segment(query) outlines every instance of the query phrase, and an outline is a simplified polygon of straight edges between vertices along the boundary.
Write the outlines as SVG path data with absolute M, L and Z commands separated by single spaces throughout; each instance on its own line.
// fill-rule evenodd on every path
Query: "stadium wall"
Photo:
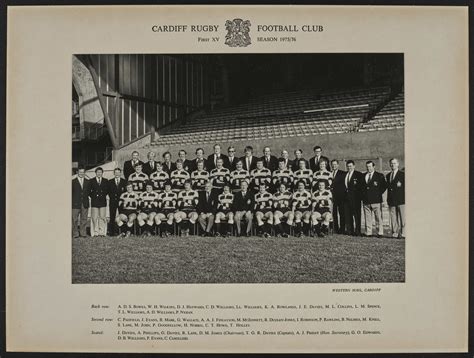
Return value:
M 282 149 L 287 149 L 290 153 L 290 159 L 294 158 L 293 150 L 302 148 L 304 157 L 308 159 L 313 156 L 313 146 L 318 145 L 323 148 L 323 154 L 331 159 L 347 160 L 354 159 L 358 170 L 365 171 L 365 161 L 372 160 L 376 163 L 377 170 L 389 171 L 388 161 L 392 156 L 400 159 L 400 168 L 404 168 L 404 129 L 388 130 L 365 132 L 358 132 L 324 135 L 289 137 L 275 139 L 249 140 L 242 140 L 230 142 L 221 142 L 222 152 L 226 154 L 228 146 L 234 146 L 238 156 L 244 156 L 244 146 L 251 145 L 254 149 L 254 154 L 262 157 L 264 146 L 270 146 L 274 155 L 279 157 Z M 213 152 L 213 143 L 186 145 L 177 144 L 170 146 L 139 147 L 144 141 L 135 145 L 123 147 L 114 152 L 114 159 L 122 168 L 124 161 L 130 159 L 132 150 L 137 150 L 140 154 L 140 158 L 145 161 L 148 151 L 154 151 L 157 155 L 157 159 L 161 158 L 162 154 L 167 151 L 171 152 L 173 161 L 177 158 L 177 154 L 180 149 L 186 150 L 188 159 L 193 159 L 196 148 L 200 147 L 204 149 L 206 157 Z M 379 157 L 382 161 L 380 168 Z

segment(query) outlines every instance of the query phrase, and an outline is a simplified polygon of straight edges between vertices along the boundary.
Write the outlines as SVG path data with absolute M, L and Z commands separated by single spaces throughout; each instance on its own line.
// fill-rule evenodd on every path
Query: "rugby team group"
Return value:
M 89 209 L 92 222 L 90 235 L 103 236 L 159 235 L 244 236 L 258 235 L 263 237 L 314 236 L 326 236 L 333 232 L 355 236 L 368 236 L 405 238 L 405 179 L 397 158 L 390 159 L 389 164 L 391 171 L 385 175 L 375 170 L 375 164 L 372 160 L 365 163 L 366 173 L 358 171 L 353 160 L 345 160 L 345 170 L 341 169 L 339 160 L 325 157 L 320 146 L 313 147 L 314 155 L 306 161 L 300 149 L 294 151 L 294 159 L 290 159 L 288 150 L 282 150 L 279 158 L 273 155 L 270 147 L 264 148 L 262 157 L 255 157 L 252 146 L 245 146 L 243 157 L 237 157 L 235 147 L 229 147 L 226 155 L 221 152 L 221 145 L 215 144 L 213 153 L 206 157 L 202 148 L 195 149 L 195 159 L 187 159 L 185 150 L 179 151 L 177 159 L 174 163 L 170 152 L 163 153 L 163 161 L 157 161 L 155 152 L 148 153 L 146 162 L 141 161 L 138 152 L 134 151 L 130 160 L 125 161 L 123 168 L 115 168 L 114 177 L 108 180 L 103 177 L 103 168 L 95 168 L 95 178 L 87 179 L 84 168 L 79 167 L 72 183 L 72 215 L 73 237 L 88 236 L 86 229 Z M 382 213 L 383 195 L 386 191 L 390 219 L 390 230 L 384 230 Z M 365 219 L 365 230 L 362 234 L 362 211 Z M 109 220 L 107 220 L 107 206 L 109 211 Z

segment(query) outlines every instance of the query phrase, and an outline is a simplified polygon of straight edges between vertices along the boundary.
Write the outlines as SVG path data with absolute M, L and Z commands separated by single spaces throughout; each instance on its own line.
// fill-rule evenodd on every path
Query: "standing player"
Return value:
M 313 172 L 309 169 L 306 166 L 306 161 L 302 158 L 299 162 L 299 169 L 297 170 L 293 173 L 294 177 L 294 180 L 296 183 L 303 182 L 304 186 L 305 189 L 309 191 L 311 188 L 312 183 L 313 179 Z
M 293 224 L 294 218 L 294 214 L 291 209 L 291 205 L 292 193 L 288 191 L 286 186 L 284 182 L 279 183 L 278 191 L 273 195 L 273 203 L 275 211 L 273 216 L 274 220 L 274 224 L 277 237 L 288 237 L 289 229 Z M 281 222 L 282 218 L 286 218 L 286 222 L 285 225 Z
M 227 237 L 229 233 L 229 229 L 232 224 L 233 226 L 234 220 L 233 207 L 234 195 L 230 191 L 229 184 L 224 184 L 222 193 L 218 195 L 217 204 L 217 210 L 215 221 L 217 228 L 216 236 L 220 236 Z M 223 233 L 222 231 L 222 225 L 221 221 L 227 219 L 227 224 Z
M 250 182 L 250 176 L 248 171 L 243 169 L 243 164 L 241 160 L 238 160 L 236 164 L 236 169 L 230 173 L 230 185 L 233 193 L 235 193 L 241 190 L 241 183 L 244 181 Z
M 209 172 L 205 170 L 204 169 L 204 160 L 199 160 L 197 163 L 197 169 L 191 173 L 191 177 L 192 185 L 193 188 L 198 191 L 202 191 L 205 189 L 205 185 L 209 180 Z
M 189 236 L 190 229 L 195 225 L 198 218 L 197 207 L 199 202 L 198 197 L 198 192 L 191 189 L 191 181 L 187 180 L 184 185 L 184 190 L 179 193 L 177 199 L 177 204 L 178 210 L 174 216 L 176 222 L 180 227 L 182 236 Z M 188 219 L 190 221 L 185 223 L 184 219 Z
M 171 153 L 168 151 L 161 156 L 163 157 L 163 161 L 162 166 L 164 171 L 171 175 L 171 172 L 175 170 L 176 168 L 175 164 L 174 163 L 173 164 L 171 158 L 172 160 Z
M 273 191 L 276 192 L 279 187 L 279 184 L 283 183 L 287 189 L 289 189 L 293 187 L 293 173 L 290 169 L 286 167 L 286 162 L 284 158 L 280 158 L 278 162 L 278 169 L 273 172 L 272 179 L 272 183 Z
M 190 176 L 188 172 L 183 168 L 183 162 L 180 158 L 176 162 L 176 170 L 173 171 L 170 176 L 173 191 L 178 194 L 180 191 L 184 190 L 184 185 L 185 181 L 189 180 Z
M 305 189 L 305 184 L 302 180 L 297 183 L 297 191 L 293 193 L 292 200 L 292 210 L 294 214 L 295 220 L 296 235 L 301 237 L 305 234 L 309 235 L 310 231 L 311 207 L 311 193 Z
M 294 151 L 295 158 L 292 162 L 291 167 L 292 171 L 295 172 L 300 169 L 300 160 L 304 160 L 305 162 L 305 167 L 310 169 L 308 161 L 303 157 L 303 151 L 300 149 L 298 149 Z
M 174 216 L 175 211 L 176 213 L 177 198 L 177 194 L 171 190 L 171 182 L 165 182 L 165 187 L 164 192 L 160 195 L 159 204 L 160 209 L 155 218 L 155 222 L 157 226 L 163 225 L 163 229 L 161 233 L 162 236 L 170 236 L 172 231 Z M 167 220 L 166 224 L 162 224 L 163 220 Z
M 314 233 L 321 237 L 328 235 L 330 222 L 332 218 L 332 194 L 330 190 L 326 189 L 326 180 L 322 180 L 318 182 L 318 190 L 313 193 L 313 213 L 311 217 L 314 231 Z
M 319 167 L 317 171 L 313 173 L 313 191 L 317 191 L 319 188 L 319 182 L 324 180 L 326 184 L 325 188 L 329 190 L 331 189 L 332 185 L 333 178 L 332 177 L 332 173 L 328 170 L 327 169 L 328 162 L 326 160 L 322 159 L 319 162 Z
M 139 163 L 135 165 L 135 173 L 131 174 L 128 179 L 128 182 L 132 183 L 133 189 L 133 191 L 137 192 L 141 192 L 145 191 L 145 185 L 149 178 L 142 170 L 142 165 L 143 164 Z
M 255 196 L 255 215 L 257 222 L 257 230 L 259 235 L 267 238 L 271 236 L 271 228 L 273 225 L 273 199 L 272 194 L 266 191 L 267 183 L 263 182 L 259 184 L 259 192 Z M 264 221 L 266 218 L 266 224 Z
M 193 161 L 186 159 L 187 152 L 185 150 L 181 149 L 178 153 L 178 158 L 182 161 L 183 167 L 183 169 L 189 173 L 190 173 L 194 170 L 193 167 Z
M 127 183 L 126 188 L 126 192 L 122 193 L 120 197 L 119 206 L 119 214 L 116 219 L 116 222 L 120 232 L 119 236 L 123 236 L 128 237 L 131 235 L 131 230 L 134 224 L 137 217 L 138 206 L 139 202 L 139 193 L 135 193 L 133 190 L 133 183 Z M 125 233 L 123 232 L 124 228 L 123 227 L 125 223 Z
M 268 188 L 270 187 L 271 181 L 271 171 L 268 169 L 264 167 L 264 164 L 263 159 L 259 158 L 261 159 L 257 159 L 257 165 L 256 169 L 252 170 L 251 173 L 251 189 L 256 193 L 260 191 L 260 185 L 263 184 Z
M 154 223 L 154 219 L 156 215 L 158 206 L 159 198 L 159 194 L 153 191 L 153 183 L 150 181 L 146 183 L 146 191 L 140 194 L 139 203 L 139 208 L 140 212 L 138 215 L 138 222 L 141 235 L 151 236 L 153 228 Z
M 156 192 L 161 194 L 164 190 L 164 186 L 165 182 L 169 181 L 169 177 L 168 173 L 164 171 L 161 163 L 160 162 L 156 162 L 156 171 L 152 173 L 149 179 L 150 179 L 153 185 L 153 188 Z
M 228 169 L 223 166 L 224 161 L 222 158 L 218 158 L 216 162 L 216 167 L 210 171 L 210 179 L 212 183 L 214 191 L 215 191 L 216 195 L 222 193 L 222 191 L 225 185 L 228 185 L 230 178 L 230 173 L 229 169 Z
M 217 199 L 212 189 L 212 183 L 208 181 L 205 185 L 205 190 L 200 192 L 199 193 L 199 204 L 198 208 L 199 214 L 199 222 L 201 226 L 203 232 L 202 236 L 208 237 L 212 236 L 211 232 L 214 222 L 215 218 L 216 204 Z

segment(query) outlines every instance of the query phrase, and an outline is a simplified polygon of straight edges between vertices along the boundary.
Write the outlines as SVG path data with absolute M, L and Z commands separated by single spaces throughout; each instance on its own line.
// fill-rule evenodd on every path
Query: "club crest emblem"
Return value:
M 251 44 L 251 39 L 249 33 L 251 24 L 249 20 L 244 20 L 238 18 L 231 20 L 227 20 L 225 24 L 227 32 L 225 39 L 225 44 L 231 47 L 245 47 Z

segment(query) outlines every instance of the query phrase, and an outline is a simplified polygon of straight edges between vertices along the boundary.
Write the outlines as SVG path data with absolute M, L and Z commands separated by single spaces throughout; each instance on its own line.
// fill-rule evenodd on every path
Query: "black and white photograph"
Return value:
M 405 130 L 404 53 L 267 53 L 263 54 L 75 54 L 72 60 L 72 284 L 137 283 L 376 283 L 405 282 L 405 248 L 406 234 L 405 211 Z

